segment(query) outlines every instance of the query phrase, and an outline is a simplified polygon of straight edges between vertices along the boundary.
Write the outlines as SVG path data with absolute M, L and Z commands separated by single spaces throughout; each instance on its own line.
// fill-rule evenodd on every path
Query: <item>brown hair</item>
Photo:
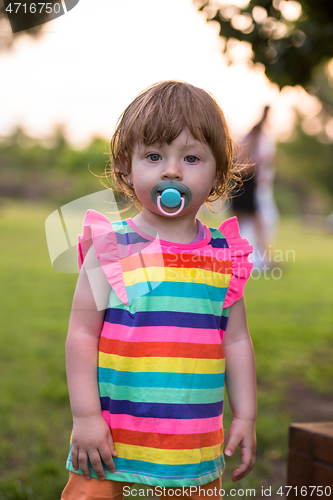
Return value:
M 131 159 L 135 145 L 140 144 L 147 146 L 157 143 L 161 146 L 167 142 L 168 146 L 182 131 L 185 127 L 189 129 L 194 139 L 209 145 L 215 160 L 219 181 L 215 188 L 210 194 L 206 202 L 215 201 L 230 190 L 231 182 L 237 177 L 232 168 L 233 156 L 233 145 L 223 112 L 214 97 L 206 91 L 185 82 L 177 81 L 163 81 L 155 84 L 142 91 L 125 110 L 119 119 L 110 143 L 110 161 L 101 177 L 107 178 L 112 187 L 116 192 L 124 194 L 135 203 L 138 201 L 133 188 L 129 186 L 124 177 L 130 173 Z M 124 173 L 121 161 L 124 156 L 128 161 L 129 171 Z

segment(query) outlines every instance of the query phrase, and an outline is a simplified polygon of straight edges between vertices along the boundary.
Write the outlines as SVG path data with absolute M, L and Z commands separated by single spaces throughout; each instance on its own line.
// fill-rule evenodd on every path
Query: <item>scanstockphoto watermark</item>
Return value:
M 8 0 L 4 0 L 5 10 L 12 29 L 13 33 L 24 31 L 39 26 L 55 19 L 65 14 L 74 8 L 78 4 L 80 0 L 54 0 L 47 2 L 43 2 L 31 0 L 20 2 L 13 2 Z
M 258 250 L 254 252 L 251 259 L 254 265 L 253 270 L 251 275 L 251 279 L 257 280 L 261 278 L 268 280 L 271 279 L 277 280 L 282 279 L 285 266 L 296 261 L 296 255 L 295 250 L 291 249 L 285 250 L 275 249 L 273 250 L 270 245 L 267 250 L 263 251 Z
M 200 496 L 200 498 L 221 497 L 229 496 L 236 497 L 255 497 L 256 493 L 255 489 L 231 489 L 226 495 L 226 491 L 222 488 L 220 489 L 216 487 L 212 488 L 204 488 L 200 486 L 178 487 L 171 488 L 159 486 L 152 488 L 140 488 L 125 486 L 123 490 L 124 497 L 130 496 L 135 497 L 149 497 L 153 498 L 166 497 L 175 497 L 190 498 L 195 494 Z

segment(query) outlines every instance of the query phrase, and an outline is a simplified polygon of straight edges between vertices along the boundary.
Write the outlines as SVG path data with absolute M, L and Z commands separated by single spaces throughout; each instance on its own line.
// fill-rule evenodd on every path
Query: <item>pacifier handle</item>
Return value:
M 183 209 L 185 204 L 185 200 L 184 197 L 181 197 L 181 205 L 179 209 L 175 212 L 171 213 L 165 212 L 161 206 L 161 196 L 160 194 L 157 198 L 157 206 L 158 208 L 164 215 L 169 216 L 174 216 L 180 213 Z

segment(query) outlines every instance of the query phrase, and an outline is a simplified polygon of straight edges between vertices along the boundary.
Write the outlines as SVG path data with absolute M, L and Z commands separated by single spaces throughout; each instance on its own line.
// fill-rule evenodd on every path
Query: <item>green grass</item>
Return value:
M 70 305 L 75 284 L 75 275 L 60 274 L 53 271 L 48 255 L 44 231 L 45 219 L 53 209 L 21 203 L 0 206 L 0 220 L 2 240 L 1 253 L 1 300 L 0 371 L 1 375 L 0 396 L 1 403 L 0 422 L 1 433 L 0 450 L 0 499 L 24 499 L 44 500 L 60 498 L 61 486 L 66 482 L 67 474 L 63 467 L 71 428 L 71 416 L 69 411 L 63 351 Z
M 0 391 L 1 410 L 0 415 L 0 500 L 58 500 L 68 477 L 65 468 L 71 425 L 71 417 L 66 385 L 64 347 L 70 308 L 77 275 L 57 273 L 52 269 L 46 244 L 44 226 L 46 217 L 57 207 L 19 202 L 4 202 L 0 204 L 1 248 L 1 275 L 0 286 L 1 302 L 0 369 L 1 378 Z M 258 380 L 259 412 L 257 428 L 258 440 L 258 460 L 254 471 L 236 486 L 242 488 L 257 487 L 271 476 L 275 460 L 286 457 L 288 429 L 293 417 L 292 407 L 286 403 L 289 390 L 293 383 L 301 383 L 318 394 L 329 394 L 332 390 L 333 369 L 332 356 L 332 313 L 333 236 L 324 234 L 313 234 L 302 232 L 296 220 L 286 219 L 281 222 L 277 247 L 286 261 L 286 250 L 293 250 L 295 257 L 289 252 L 289 262 L 282 262 L 282 279 L 251 279 L 245 289 L 249 324 L 256 353 Z M 225 489 L 231 488 L 230 476 L 233 469 L 237 467 L 239 458 L 228 459 L 224 482 Z M 226 410 L 225 427 L 229 427 L 231 419 L 230 410 Z

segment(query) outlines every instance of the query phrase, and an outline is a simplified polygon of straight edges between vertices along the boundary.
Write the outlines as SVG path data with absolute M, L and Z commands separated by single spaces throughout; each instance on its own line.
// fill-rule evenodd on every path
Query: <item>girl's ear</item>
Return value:
M 128 184 L 131 186 L 132 181 L 131 180 L 131 172 L 130 163 L 127 152 L 123 152 L 119 157 L 120 170 L 122 175 Z
M 122 174 L 125 176 L 129 175 L 130 171 L 130 163 L 129 161 L 127 152 L 123 152 L 119 157 L 119 161 L 118 159 L 120 165 Z
M 217 172 L 213 183 L 213 189 L 215 190 L 216 187 L 220 185 L 221 181 L 221 174 L 218 170 Z
M 129 160 L 127 151 L 126 151 L 120 155 L 119 158 L 120 170 L 123 178 L 130 188 L 132 186 L 131 165 Z

